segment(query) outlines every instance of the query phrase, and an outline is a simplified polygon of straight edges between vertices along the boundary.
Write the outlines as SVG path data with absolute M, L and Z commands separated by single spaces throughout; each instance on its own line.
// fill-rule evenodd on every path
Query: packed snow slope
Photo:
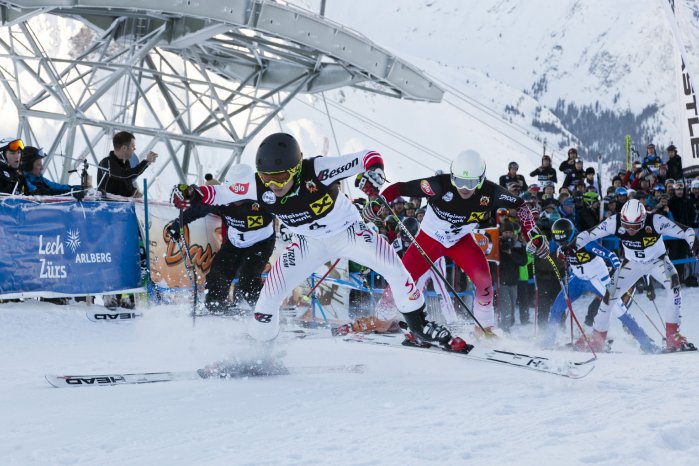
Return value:
M 422 465 L 434 464 L 598 465 L 695 465 L 699 454 L 698 354 L 642 355 L 614 321 L 610 331 L 617 353 L 601 354 L 594 371 L 584 379 L 576 380 L 442 355 L 342 342 L 331 338 L 279 339 L 288 366 L 362 363 L 367 366 L 364 374 L 315 374 L 235 380 L 203 380 L 127 386 L 54 389 L 45 382 L 44 374 L 189 370 L 248 350 L 241 322 L 215 317 L 199 318 L 194 327 L 183 306 L 141 308 L 144 318 L 134 323 L 92 323 L 85 316 L 85 305 L 62 307 L 31 301 L 0 306 L 0 399 L 3 405 L 0 426 L 0 463 L 4 465 Z M 684 332 L 697 343 L 699 339 L 699 319 L 696 308 L 699 290 L 685 290 Z M 501 348 L 535 351 L 535 345 L 523 340 L 507 339 L 496 343 Z M 558 351 L 554 357 L 582 359 L 582 354 Z M 634 307 L 634 314 L 654 337 L 653 330 Z M 638 298 L 645 311 L 655 313 L 650 303 L 644 298 Z

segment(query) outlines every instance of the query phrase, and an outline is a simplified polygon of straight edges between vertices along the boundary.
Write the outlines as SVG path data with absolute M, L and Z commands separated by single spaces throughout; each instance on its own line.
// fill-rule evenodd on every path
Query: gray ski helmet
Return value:
M 418 233 L 420 226 L 420 225 L 417 219 L 413 217 L 407 217 L 403 219 L 403 224 L 413 237 L 415 237 Z
M 256 155 L 256 168 L 257 172 L 270 173 L 280 172 L 293 169 L 298 166 L 302 159 L 302 153 L 298 144 L 294 137 L 286 133 L 274 133 L 263 140 L 258 149 Z

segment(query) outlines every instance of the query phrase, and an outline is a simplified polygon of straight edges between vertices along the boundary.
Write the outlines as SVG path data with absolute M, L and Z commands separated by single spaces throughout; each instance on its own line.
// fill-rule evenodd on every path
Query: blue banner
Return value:
M 9 198 L 0 201 L 0 236 L 2 243 L 0 250 L 0 297 L 5 298 L 36 296 L 69 296 L 105 293 L 139 289 L 141 280 L 137 222 L 133 202 L 46 202 L 40 203 L 19 198 Z

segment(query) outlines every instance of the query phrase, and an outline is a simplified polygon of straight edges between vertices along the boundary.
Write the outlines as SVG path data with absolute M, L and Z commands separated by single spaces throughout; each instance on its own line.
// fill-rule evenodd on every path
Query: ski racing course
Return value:
M 5 465 L 352 465 L 497 464 L 694 465 L 699 457 L 699 352 L 643 355 L 614 318 L 609 334 L 615 352 L 600 354 L 593 371 L 583 378 L 574 379 L 425 351 L 343 341 L 324 330 L 301 339 L 294 332 L 283 332 L 272 352 L 281 353 L 289 373 L 275 376 L 196 380 L 191 377 L 171 382 L 56 390 L 43 378 L 48 374 L 110 374 L 172 371 L 189 373 L 219 360 L 254 356 L 253 344 L 244 336 L 245 322 L 219 317 L 199 317 L 194 328 L 186 306 L 155 306 L 136 310 L 144 316 L 128 322 L 87 320 L 85 310 L 100 312 L 103 307 L 78 305 L 63 306 L 33 301 L 0 306 L 0 398 L 3 407 L 0 434 L 0 464 Z M 489 347 L 579 362 L 588 359 L 590 354 L 541 350 L 521 336 L 532 328 L 522 328 L 518 338 L 503 338 Z M 699 341 L 698 289 L 684 289 L 683 333 L 693 342 Z M 631 312 L 657 342 L 660 336 L 634 306 Z M 655 318 L 651 302 L 640 296 L 639 303 Z M 579 314 L 587 305 L 575 303 Z

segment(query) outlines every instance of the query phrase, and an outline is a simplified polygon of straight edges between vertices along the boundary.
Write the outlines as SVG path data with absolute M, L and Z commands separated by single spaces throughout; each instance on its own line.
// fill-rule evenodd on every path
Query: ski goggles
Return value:
M 21 139 L 17 139 L 12 141 L 7 144 L 8 150 L 14 152 L 22 150 L 24 150 L 25 147 L 23 142 Z
M 278 172 L 257 172 L 260 179 L 265 187 L 275 186 L 276 187 L 281 188 L 291 181 L 294 176 L 298 173 L 300 168 L 300 164 L 292 169 Z
M 632 233 L 636 232 L 640 230 L 642 225 L 639 223 L 629 223 L 622 221 L 621 222 L 621 226 L 627 231 L 631 233 Z
M 455 177 L 452 173 L 451 180 L 452 184 L 458 189 L 466 189 L 470 191 L 472 190 L 479 189 L 482 185 L 485 179 L 485 175 L 477 178 L 461 178 Z

